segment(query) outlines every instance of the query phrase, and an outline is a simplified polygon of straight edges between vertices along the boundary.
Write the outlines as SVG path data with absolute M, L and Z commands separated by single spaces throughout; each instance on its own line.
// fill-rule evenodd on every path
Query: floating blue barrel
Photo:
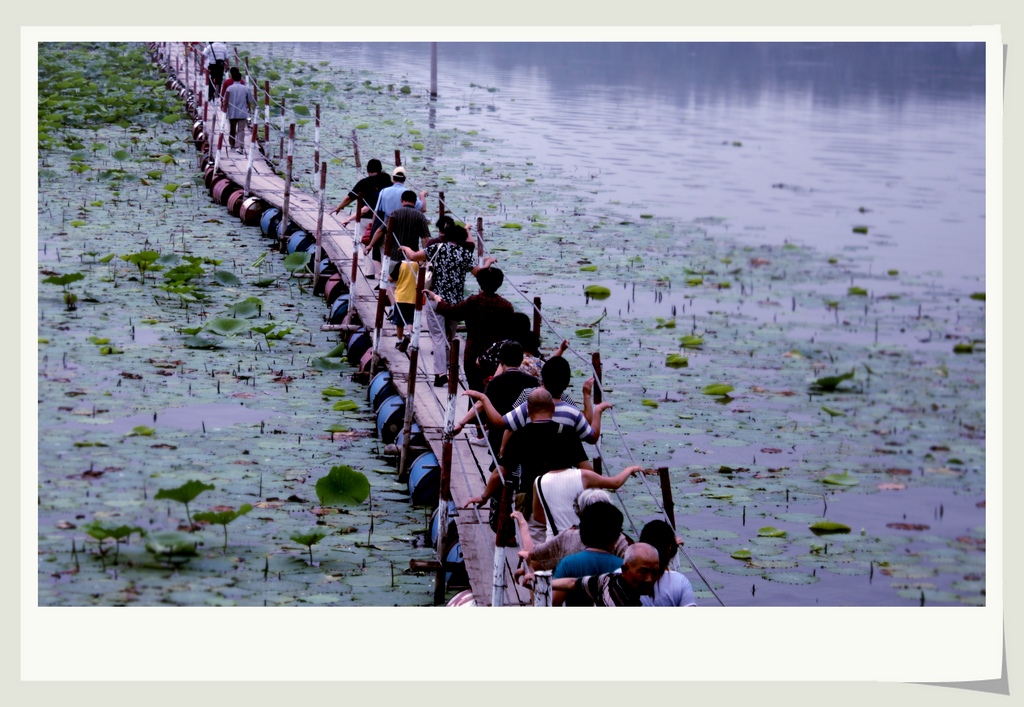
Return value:
M 454 518 L 457 511 L 456 505 L 454 501 L 448 501 L 448 539 L 457 538 L 457 526 Z M 439 526 L 440 505 L 434 511 L 431 517 L 430 534 L 430 541 L 432 546 L 436 546 Z
M 390 371 L 381 371 L 373 377 L 368 388 L 368 394 L 367 398 L 374 412 L 378 411 L 382 403 L 388 398 L 396 394 L 397 391 L 392 382 Z
M 320 264 L 320 276 L 324 278 L 328 277 L 338 272 L 337 267 L 328 257 L 322 257 Z
M 287 253 L 290 254 L 299 251 L 306 251 L 312 244 L 315 248 L 315 237 L 304 230 L 300 229 L 290 235 L 287 245 Z
M 385 399 L 377 411 L 376 426 L 379 438 L 382 444 L 392 444 L 403 426 L 405 411 L 405 403 L 399 395 L 395 394 Z
M 416 457 L 409 470 L 408 487 L 411 500 L 414 505 L 433 505 L 438 503 L 440 486 L 440 465 L 433 452 L 427 451 Z
M 272 237 L 271 234 L 276 234 L 277 230 L 277 224 L 279 224 L 282 210 L 276 207 L 271 207 L 263 211 L 260 221 L 260 228 L 264 236 Z M 276 217 L 277 221 L 273 223 L 273 232 L 271 229 L 271 223 Z
M 410 449 L 425 450 L 429 448 L 428 444 L 420 426 L 414 420 L 411 424 L 411 430 Z M 399 431 L 395 441 L 396 446 L 402 447 L 404 440 L 404 425 L 403 429 Z
M 343 295 L 338 297 L 331 308 L 329 316 L 329 323 L 334 325 L 342 323 L 349 309 L 349 295 Z
M 349 363 L 354 366 L 360 365 L 363 355 L 367 352 L 372 350 L 372 340 L 369 332 L 365 329 L 360 329 L 353 332 L 349 338 L 346 347 L 346 352 Z

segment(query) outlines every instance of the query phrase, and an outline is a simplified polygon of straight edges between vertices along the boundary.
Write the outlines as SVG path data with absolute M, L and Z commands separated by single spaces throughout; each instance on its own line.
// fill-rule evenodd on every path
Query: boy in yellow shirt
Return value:
M 411 326 L 415 312 L 418 269 L 418 263 L 410 261 L 403 261 L 397 269 L 397 282 L 394 274 L 396 269 L 392 269 L 389 279 L 397 284 L 394 291 L 395 305 L 390 320 L 396 327 L 396 335 L 399 340 L 395 348 L 404 353 L 410 344 L 410 336 L 405 334 L 405 325 Z

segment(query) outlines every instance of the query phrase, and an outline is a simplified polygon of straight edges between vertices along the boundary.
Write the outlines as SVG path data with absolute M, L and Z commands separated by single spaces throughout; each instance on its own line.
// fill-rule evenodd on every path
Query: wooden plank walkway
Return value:
M 376 282 L 369 258 L 359 258 L 356 282 L 350 282 L 353 249 L 359 247 L 353 232 L 331 213 L 335 204 L 327 202 L 324 210 L 321 245 L 326 255 L 337 267 L 350 289 L 350 306 L 361 322 L 372 328 L 377 309 Z M 458 510 L 455 518 L 469 582 L 478 606 L 491 606 L 495 536 L 487 522 L 488 510 Z M 436 457 L 440 460 L 447 393 L 447 388 L 433 388 L 432 345 L 424 322 L 420 338 L 413 414 Z M 461 435 L 453 441 L 451 484 L 452 501 L 460 508 L 470 498 L 482 493 L 489 464 L 487 448 L 470 445 L 466 436 Z M 217 100 L 210 104 L 204 129 L 213 150 L 223 134 L 223 147 L 219 152 L 218 169 L 234 182 L 245 187 L 251 129 L 245 130 L 243 154 L 228 150 L 228 122 Z M 249 193 L 280 209 L 284 206 L 285 180 L 277 175 L 258 148 L 255 152 Z M 384 366 L 391 372 L 393 383 L 403 399 L 407 399 L 410 361 L 408 355 L 395 349 L 396 339 L 393 325 L 385 321 L 380 351 Z M 319 199 L 296 188 L 294 180 L 289 195 L 288 219 L 311 234 L 315 234 L 319 213 Z M 512 549 L 506 551 L 505 583 L 507 587 L 505 605 L 529 605 L 529 591 L 515 584 L 510 575 L 518 559 Z M 183 67 L 186 60 L 183 43 L 173 42 L 166 45 L 172 68 L 178 60 Z M 468 409 L 468 398 L 459 396 L 455 420 Z M 354 184 L 363 175 L 348 175 L 345 179 Z M 344 188 L 333 190 L 344 195 L 350 186 L 347 182 Z M 464 377 L 459 388 L 465 390 Z M 257 107 L 257 122 L 262 112 Z M 177 77 L 184 83 L 184 75 Z

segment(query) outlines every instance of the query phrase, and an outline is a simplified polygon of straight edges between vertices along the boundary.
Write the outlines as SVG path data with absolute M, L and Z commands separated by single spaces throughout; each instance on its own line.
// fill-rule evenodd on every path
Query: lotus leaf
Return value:
M 334 362 L 325 357 L 313 358 L 311 362 L 311 367 L 317 370 L 328 371 L 333 371 L 344 370 L 347 366 L 347 364 L 342 362 Z
M 840 416 L 844 416 L 847 414 L 840 411 L 832 409 L 826 406 L 822 406 L 822 410 L 824 411 L 832 417 Z
M 244 330 L 248 329 L 248 324 L 244 319 L 223 317 L 213 319 L 207 322 L 206 329 L 216 334 L 223 336 L 232 336 Z
M 752 556 L 750 549 L 741 549 L 731 553 L 730 557 L 734 559 L 745 561 L 749 561 Z
M 350 399 L 349 399 L 339 401 L 333 405 L 332 409 L 335 411 L 343 411 L 345 412 L 359 410 L 359 405 Z
M 321 392 L 322 395 L 326 397 L 341 397 L 345 395 L 345 390 L 332 386 L 324 389 Z
M 241 284 L 241 280 L 235 274 L 225 271 L 218 271 L 214 273 L 214 280 L 218 285 L 234 287 Z
M 316 484 L 316 492 L 322 506 L 331 505 L 342 505 L 353 506 L 361 504 L 367 499 L 370 493 L 369 481 L 365 475 L 347 466 L 341 465 L 332 467 L 327 476 L 320 478 Z
M 183 343 L 187 348 L 198 349 L 215 349 L 220 347 L 220 342 L 201 336 L 189 336 L 184 339 Z
M 285 269 L 294 274 L 304 269 L 309 261 L 311 254 L 305 251 L 291 253 L 283 259 L 283 265 Z
M 189 535 L 177 532 L 165 532 L 152 535 L 145 546 L 148 551 L 162 559 L 169 564 L 180 564 L 197 555 L 197 540 Z
M 673 353 L 667 355 L 665 365 L 672 368 L 677 368 L 688 367 L 688 357 Z
M 593 285 L 593 284 L 585 287 L 584 291 L 586 295 L 594 299 L 600 300 L 610 297 L 611 293 L 609 288 L 599 285 Z
M 842 534 L 849 533 L 852 529 L 848 526 L 837 522 L 827 521 L 819 521 L 809 526 L 809 528 L 815 535 L 832 534 Z
M 716 383 L 705 386 L 702 390 L 703 394 L 714 396 L 724 396 L 733 391 L 734 387 L 730 385 L 722 383 Z
M 259 314 L 261 310 L 260 304 L 249 300 L 244 300 L 229 306 L 232 317 L 239 318 L 250 318 Z
M 779 538 L 784 537 L 787 531 L 770 526 L 766 526 L 758 529 L 758 537 Z
M 842 472 L 842 473 L 829 475 L 822 478 L 821 481 L 826 484 L 844 486 L 854 486 L 859 484 L 859 480 L 855 477 L 850 475 L 847 471 Z
M 681 337 L 680 342 L 681 346 L 687 348 L 697 348 L 703 345 L 704 342 L 703 337 L 689 335 Z

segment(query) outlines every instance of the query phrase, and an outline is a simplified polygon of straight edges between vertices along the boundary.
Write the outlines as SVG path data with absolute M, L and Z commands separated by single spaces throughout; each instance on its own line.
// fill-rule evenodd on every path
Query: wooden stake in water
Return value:
M 315 235 L 315 252 L 313 274 L 314 292 L 319 282 L 322 253 L 321 247 L 325 204 L 326 162 L 319 167 L 320 175 L 318 197 L 318 214 Z M 353 305 L 350 309 L 354 308 L 354 303 L 349 303 Z
M 361 169 L 361 162 L 360 158 L 357 138 L 356 131 L 353 129 L 351 138 L 353 147 L 354 159 L 355 166 L 357 170 Z
M 314 174 L 319 173 L 320 171 L 320 106 L 318 103 L 315 108 L 314 150 Z M 320 190 L 324 189 L 321 184 Z
M 541 328 L 541 297 L 535 296 L 533 302 L 533 330 L 539 340 Z
M 375 321 L 372 351 L 371 375 L 375 375 L 378 370 L 385 304 L 388 300 L 387 293 L 387 283 L 386 278 L 390 270 L 390 259 L 392 243 L 394 239 L 392 230 L 393 216 L 389 216 L 385 231 L 385 241 L 383 251 L 381 276 L 378 282 L 378 300 Z
M 484 258 L 483 227 L 483 219 L 479 216 L 476 223 L 477 235 L 477 246 L 478 266 L 482 266 Z
M 269 145 L 270 131 L 270 104 L 269 81 L 264 81 L 264 144 L 268 146 Z
M 437 42 L 431 42 L 430 65 L 430 97 L 436 99 L 438 95 L 437 88 Z
M 669 523 L 674 529 L 676 525 L 674 513 L 674 505 L 668 467 L 661 467 L 658 469 L 661 486 L 663 506 Z
M 420 328 L 422 320 L 423 290 L 425 286 L 425 267 L 420 266 L 417 272 L 417 290 L 415 311 L 410 334 L 409 359 L 406 406 L 403 427 L 403 441 L 401 449 L 398 476 L 400 483 L 408 479 L 409 450 L 411 439 L 411 428 L 414 416 L 414 406 L 417 377 Z M 442 479 L 444 474 L 442 460 Z
M 251 140 L 249 145 L 246 175 L 244 183 L 244 188 L 243 197 L 248 198 L 250 191 L 251 178 L 254 162 L 254 158 L 258 137 L 258 127 L 254 124 L 252 128 Z
M 280 253 L 286 253 L 287 249 L 287 245 L 286 241 L 288 232 L 289 220 L 289 212 L 292 178 L 293 156 L 292 152 L 293 150 L 295 130 L 295 125 L 293 122 L 289 128 L 289 132 L 288 151 L 286 161 L 286 171 L 282 212 L 282 218 L 278 228 L 278 233 L 279 239 L 278 248 Z

